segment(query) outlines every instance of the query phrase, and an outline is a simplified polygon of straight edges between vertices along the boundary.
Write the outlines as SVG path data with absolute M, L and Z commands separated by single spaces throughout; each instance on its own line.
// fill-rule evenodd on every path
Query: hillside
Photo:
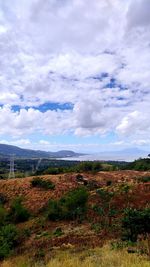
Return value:
M 22 197 L 22 203 L 31 216 L 24 222 L 16 221 L 16 225 L 21 234 L 19 248 L 17 245 L 15 250 L 17 254 L 28 254 L 29 257 L 36 257 L 43 251 L 44 255 L 41 257 L 48 257 L 49 253 L 55 249 L 72 248 L 77 249 L 91 248 L 103 245 L 107 240 L 114 239 L 120 239 L 122 234 L 121 224 L 121 220 L 124 210 L 129 207 L 143 209 L 149 205 L 150 201 L 150 182 L 145 182 L 144 177 L 150 177 L 150 172 L 126 171 L 115 171 L 111 172 L 100 172 L 94 175 L 89 173 L 78 174 L 47 175 L 39 177 L 42 181 L 50 181 L 55 185 L 55 189 L 42 188 L 42 186 L 33 186 L 32 182 L 35 177 L 30 177 L 23 179 L 0 180 L 0 201 L 3 201 L 5 209 L 10 212 L 13 201 L 19 197 Z M 63 200 L 64 196 L 69 192 L 78 188 L 82 188 L 88 192 L 88 201 L 86 205 L 86 209 L 83 214 L 78 213 L 77 217 L 67 217 L 67 212 L 65 217 L 59 217 L 57 213 L 56 203 L 64 203 L 69 200 Z M 71 202 L 71 211 L 75 209 L 73 202 Z M 100 197 L 99 192 L 103 192 L 103 198 Z M 104 208 L 105 214 L 101 213 Z M 54 204 L 49 205 L 49 201 Z M 57 217 L 55 219 L 54 215 L 55 213 Z M 106 198 L 111 195 L 110 199 Z M 56 202 L 61 199 L 61 202 Z M 15 214 L 14 209 L 12 214 Z M 110 216 L 110 211 L 112 215 Z

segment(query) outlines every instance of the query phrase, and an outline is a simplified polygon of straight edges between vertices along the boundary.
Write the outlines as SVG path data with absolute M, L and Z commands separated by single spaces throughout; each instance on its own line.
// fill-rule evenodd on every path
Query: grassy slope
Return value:
M 50 267 L 150 267 L 150 262 L 147 257 L 143 256 L 140 256 L 136 254 L 129 254 L 124 250 L 111 250 L 109 245 L 106 245 L 102 248 L 98 248 L 86 250 L 81 252 L 77 252 L 73 250 L 65 251 L 61 251 L 56 252 L 54 257 L 53 255 L 46 265 L 43 264 L 45 263 L 34 263 L 30 261 L 27 257 L 17 257 L 12 260 L 8 260 L 4 262 L 1 266 L 2 267 L 43 267 L 43 266 Z

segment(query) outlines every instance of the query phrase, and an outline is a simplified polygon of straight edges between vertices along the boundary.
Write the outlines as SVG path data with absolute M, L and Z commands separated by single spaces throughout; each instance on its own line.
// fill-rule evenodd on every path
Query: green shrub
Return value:
M 120 192 L 123 193 L 128 194 L 128 193 L 132 188 L 132 186 L 127 184 L 121 184 L 119 190 L 120 188 Z
M 140 182 L 141 182 L 145 183 L 150 182 L 150 176 L 143 176 L 145 177 L 141 177 L 137 180 Z
M 44 174 L 47 174 L 56 175 L 64 172 L 63 168 L 50 167 L 44 171 Z
M 102 169 L 102 164 L 100 162 L 96 161 L 92 162 L 88 161 L 84 161 L 86 162 L 82 162 L 75 168 L 79 171 L 84 172 L 91 172 L 95 173 L 101 171 Z
M 20 197 L 19 197 L 15 199 L 14 200 L 11 206 L 8 216 L 9 220 L 13 221 L 15 223 L 23 222 L 28 220 L 30 216 L 30 214 L 28 210 L 23 206 L 22 202 L 22 198 Z
M 88 198 L 88 193 L 85 188 L 78 188 L 69 192 L 63 197 L 59 200 L 58 201 L 54 200 L 50 200 L 48 204 L 47 213 L 47 217 L 51 220 L 57 220 L 68 219 L 66 220 L 73 219 L 83 219 L 84 215 L 86 211 L 86 206 Z
M 91 225 L 91 229 L 95 231 L 95 233 L 99 234 L 100 233 L 102 229 L 102 225 L 99 223 L 94 223 Z
M 139 234 L 149 235 L 150 233 L 150 208 L 146 208 L 142 210 L 133 209 L 131 208 L 127 208 L 124 213 L 124 217 L 122 220 L 122 225 L 125 230 L 124 235 L 123 237 L 133 242 L 136 242 Z
M 5 204 L 7 201 L 7 199 L 5 195 L 1 193 L 0 194 L 0 205 L 3 204 Z
M 3 226 L 5 224 L 7 217 L 7 212 L 5 208 L 1 205 L 0 206 L 0 226 Z
M 63 233 L 61 227 L 58 227 L 58 229 L 57 227 L 53 233 L 54 236 L 58 237 L 63 235 Z
M 141 158 L 143 159 L 139 158 L 141 159 L 135 160 L 135 161 L 128 164 L 127 163 L 126 169 L 133 169 L 139 171 L 146 171 L 150 170 L 150 158 Z
M 17 242 L 18 237 L 18 233 L 16 227 L 14 225 L 11 224 L 1 227 L 0 232 L 0 259 L 4 259 L 5 257 L 9 256 L 12 250 L 16 244 Z
M 50 200 L 48 203 L 47 212 L 46 212 L 48 219 L 53 220 L 51 221 L 55 221 L 60 220 L 62 216 L 62 212 L 61 207 L 59 201 L 55 200 Z
M 82 187 L 75 189 L 69 192 L 62 198 L 60 200 L 61 205 L 63 209 L 63 214 L 65 219 L 73 219 L 80 218 L 85 214 L 86 210 L 86 206 L 88 198 L 88 194 L 87 190 L 83 187 Z
M 31 183 L 33 187 L 37 187 L 45 189 L 54 189 L 55 187 L 54 183 L 52 181 L 48 180 L 43 180 L 43 179 L 39 177 L 35 177 L 31 182 Z
M 108 180 L 106 183 L 106 186 L 111 186 L 112 184 L 112 180 Z

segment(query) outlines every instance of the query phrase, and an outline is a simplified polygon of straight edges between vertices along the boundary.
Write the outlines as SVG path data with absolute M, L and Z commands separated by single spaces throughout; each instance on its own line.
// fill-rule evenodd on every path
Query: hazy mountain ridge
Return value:
M 0 144 L 0 156 L 1 158 L 5 157 L 9 157 L 12 155 L 16 156 L 14 157 L 25 158 L 52 158 L 77 157 L 83 155 L 85 154 L 77 153 L 73 152 L 75 151 L 63 150 L 55 152 L 49 152 L 37 150 L 25 149 L 15 146 L 3 144 Z

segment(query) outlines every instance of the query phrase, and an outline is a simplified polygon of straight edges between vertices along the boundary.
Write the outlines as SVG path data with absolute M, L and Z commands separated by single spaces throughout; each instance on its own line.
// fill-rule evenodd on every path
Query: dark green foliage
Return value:
M 92 207 L 95 212 L 100 216 L 104 216 L 105 215 L 105 211 L 103 207 L 100 207 L 99 205 L 95 205 Z
M 125 210 L 124 217 L 122 221 L 122 225 L 125 230 L 124 236 L 125 238 L 134 242 L 136 242 L 139 234 L 150 234 L 150 208 L 146 208 L 142 210 L 132 209 L 133 208 L 129 208 Z
M 50 167 L 45 171 L 44 170 L 44 174 L 48 174 L 55 175 L 65 172 L 63 170 L 63 168 L 60 168 Z
M 150 170 L 150 158 L 146 158 L 144 159 L 140 159 L 133 161 L 135 162 L 129 163 L 126 167 L 126 169 L 131 169 L 139 171 L 145 171 Z
M 120 192 L 127 194 L 132 187 L 131 185 L 125 184 L 121 184 L 120 187 Z
M 22 238 L 30 237 L 31 235 L 31 229 L 30 228 L 26 228 L 22 230 L 21 229 L 21 234 Z
M 15 163 L 17 171 L 17 175 L 16 178 L 19 174 L 19 177 L 29 176 L 34 174 L 35 176 L 39 175 L 48 174 L 54 174 L 74 172 L 91 172 L 95 173 L 98 171 L 102 170 L 103 168 L 102 162 L 97 161 L 91 162 L 87 161 L 79 163 L 79 161 L 67 160 L 49 159 L 43 158 L 39 166 L 38 170 L 36 170 L 37 164 L 38 166 L 39 159 L 25 159 L 15 158 Z M 8 171 L 9 159 L 2 159 L 0 162 L 0 179 L 7 179 L 8 177 Z M 117 162 L 109 161 L 108 164 L 112 166 L 111 169 L 120 169 L 125 168 L 128 164 L 124 162 Z M 105 165 L 108 162 L 104 162 Z M 105 171 L 106 167 L 104 167 Z
M 37 262 L 41 262 L 42 260 L 42 263 L 45 257 L 45 250 L 43 248 L 39 248 L 41 249 L 36 250 L 34 257 L 36 262 L 39 261 Z
M 102 188 L 100 189 L 99 190 L 98 188 L 97 193 L 100 197 L 103 202 L 107 204 L 109 201 L 110 203 L 110 201 L 113 197 L 114 196 L 114 192 L 110 192 Z
M 95 223 L 91 225 L 91 229 L 94 230 L 98 235 L 100 233 L 102 229 L 102 225 L 99 223 Z
M 112 184 L 112 182 L 113 181 L 109 180 L 106 182 L 106 186 L 111 186 Z
M 145 177 L 141 177 L 137 180 L 140 182 L 141 182 L 145 183 L 150 182 L 150 176 L 143 176 Z
M 85 188 L 81 187 L 73 190 L 69 192 L 63 197 L 59 200 L 58 201 L 52 200 L 49 201 L 47 211 L 47 215 L 50 220 L 60 220 L 64 219 L 69 220 L 76 219 L 80 219 L 82 220 L 86 211 L 86 206 L 88 198 L 88 193 Z
M 54 236 L 58 237 L 63 235 L 63 233 L 61 227 L 58 227 L 58 229 L 57 227 L 53 233 Z
M 7 198 L 4 194 L 0 193 L 0 205 L 3 204 L 5 204 L 7 202 Z
M 43 173 L 46 174 L 56 174 L 70 172 L 87 172 L 98 173 L 96 172 L 103 170 L 101 162 L 97 161 L 92 162 L 88 161 L 84 161 L 86 162 L 77 163 L 79 162 L 72 162 L 72 164 L 69 162 L 65 162 L 65 164 L 66 165 L 57 167 L 51 166 L 45 170 L 44 171 Z
M 84 181 L 84 178 L 82 174 L 77 174 L 76 176 L 76 180 L 78 181 L 82 181 L 80 182 Z
M 10 224 L 7 225 L 2 227 L 1 226 L 0 233 L 0 259 L 2 259 L 10 255 L 11 252 L 14 246 L 16 245 L 18 237 L 18 233 L 16 227 L 14 225 Z
M 87 182 L 87 187 L 89 190 L 93 190 L 99 188 L 99 183 L 98 185 L 97 181 L 93 180 Z M 85 184 L 85 183 L 84 182 L 84 184 Z
M 112 203 L 111 199 L 112 200 L 114 196 L 114 192 L 110 192 L 108 191 L 103 188 L 97 190 L 97 194 L 99 195 L 100 199 L 100 203 L 93 206 L 93 209 L 100 217 L 101 224 L 105 227 L 110 227 L 112 224 L 112 220 L 117 214 L 117 210 Z
M 125 241 L 127 242 L 123 241 L 112 241 L 110 244 L 112 250 L 119 250 L 125 248 L 130 247 L 131 251 L 132 250 L 136 249 L 133 247 L 135 247 L 135 243 L 130 241 Z
M 48 218 L 49 219 L 53 221 L 56 221 L 61 219 L 62 217 L 62 212 L 61 207 L 59 201 L 55 200 L 50 200 L 48 204 L 47 211 L 46 213 Z
M 80 218 L 85 213 L 86 209 L 86 205 L 88 198 L 88 193 L 84 187 L 82 187 L 73 190 L 67 193 L 64 197 L 60 199 L 60 203 L 62 207 L 62 209 L 64 213 L 64 217 L 67 219 L 74 219 L 79 217 Z
M 83 162 L 81 162 L 77 167 L 78 171 L 85 172 L 93 172 L 95 173 L 101 170 L 102 170 L 102 166 L 100 162 L 96 161 L 93 162 L 87 161 Z
M 37 187 L 45 189 L 54 189 L 55 187 L 54 183 L 52 181 L 48 180 L 43 180 L 43 179 L 39 177 L 35 177 L 31 182 L 31 183 L 33 187 Z
M 7 219 L 7 212 L 5 208 L 1 205 L 0 206 L 0 227 L 4 225 Z
M 30 214 L 28 210 L 23 206 L 22 202 L 22 198 L 19 197 L 15 199 L 14 200 L 11 206 L 10 211 L 8 215 L 9 220 L 13 221 L 15 223 L 23 222 L 28 220 L 30 216 Z

